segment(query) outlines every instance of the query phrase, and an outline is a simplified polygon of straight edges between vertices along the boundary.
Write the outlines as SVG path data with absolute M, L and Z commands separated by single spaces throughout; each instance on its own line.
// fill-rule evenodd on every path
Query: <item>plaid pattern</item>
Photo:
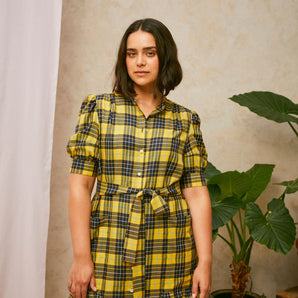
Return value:
M 70 172 L 97 177 L 97 190 L 93 199 L 90 224 L 92 257 L 95 267 L 97 293 L 89 290 L 88 297 L 191 297 L 192 274 L 197 262 L 197 258 L 191 226 L 191 218 L 187 204 L 181 193 L 181 188 L 206 185 L 204 174 L 207 156 L 199 127 L 200 121 L 197 114 L 165 98 L 146 120 L 134 99 L 126 99 L 114 92 L 101 95 L 90 95 L 83 101 L 75 134 L 69 140 L 67 150 L 73 160 Z

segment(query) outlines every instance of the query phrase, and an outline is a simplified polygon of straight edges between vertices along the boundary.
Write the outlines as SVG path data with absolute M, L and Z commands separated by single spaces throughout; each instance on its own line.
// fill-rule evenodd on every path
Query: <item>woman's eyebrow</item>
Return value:
M 156 49 L 156 46 L 152 46 L 150 47 L 146 47 L 144 48 L 145 50 Z
M 156 46 L 149 46 L 151 47 L 146 47 L 142 49 L 144 50 L 156 49 Z M 127 48 L 126 51 L 134 51 L 137 49 L 133 48 Z

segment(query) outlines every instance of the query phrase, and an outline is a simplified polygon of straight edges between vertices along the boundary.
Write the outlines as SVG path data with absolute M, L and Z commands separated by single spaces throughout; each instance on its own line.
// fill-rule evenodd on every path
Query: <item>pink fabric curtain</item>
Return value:
M 20 297 L 27 298 L 44 298 L 45 280 L 46 246 L 48 229 L 51 161 L 55 103 L 58 69 L 62 0 L 41 1 L 37 0 L 1 0 L 0 5 L 0 136 L 1 143 L 0 152 L 0 298 Z

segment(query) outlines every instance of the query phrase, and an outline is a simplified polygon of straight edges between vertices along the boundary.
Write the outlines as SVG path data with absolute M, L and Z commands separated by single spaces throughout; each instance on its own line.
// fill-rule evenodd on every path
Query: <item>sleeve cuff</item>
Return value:
M 73 158 L 70 170 L 70 173 L 80 174 L 90 176 L 96 177 L 97 175 L 97 164 L 96 162 L 92 160 L 74 159 Z
M 206 186 L 207 184 L 204 172 L 199 173 L 199 172 L 197 173 L 188 173 L 183 175 L 181 180 L 180 183 L 181 189 L 186 188 L 201 186 Z

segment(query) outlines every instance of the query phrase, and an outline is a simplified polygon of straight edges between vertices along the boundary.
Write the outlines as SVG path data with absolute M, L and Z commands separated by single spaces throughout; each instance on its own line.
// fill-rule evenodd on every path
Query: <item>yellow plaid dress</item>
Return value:
M 88 297 L 135 297 L 191 297 L 192 275 L 197 263 L 197 256 L 192 232 L 189 208 L 181 193 L 182 188 L 206 185 L 204 171 L 207 161 L 207 156 L 200 129 L 200 121 L 197 114 L 171 101 L 164 97 L 160 105 L 146 118 L 133 99 L 127 99 L 116 93 L 108 93 L 100 95 L 90 95 L 84 101 L 81 108 L 75 134 L 70 138 L 67 148 L 68 153 L 73 159 L 70 173 L 74 173 L 98 177 L 96 193 L 92 200 L 92 207 L 90 223 L 91 251 L 94 264 L 97 292 L 88 291 Z

